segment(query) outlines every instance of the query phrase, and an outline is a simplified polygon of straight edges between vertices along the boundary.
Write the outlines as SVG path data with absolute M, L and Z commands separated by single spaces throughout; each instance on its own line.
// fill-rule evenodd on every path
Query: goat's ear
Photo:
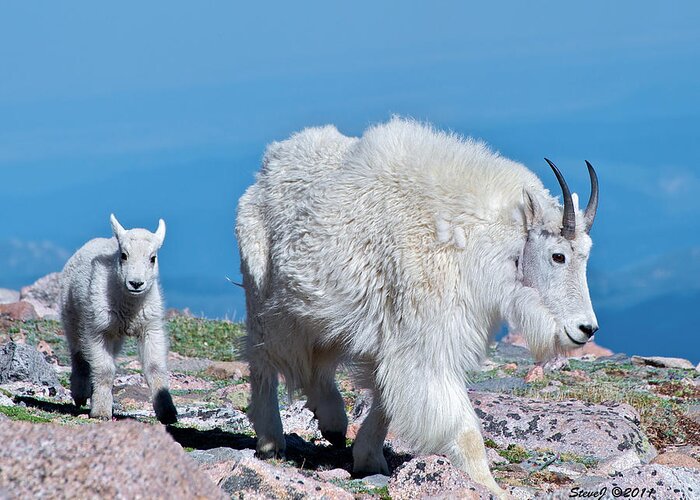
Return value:
M 526 228 L 530 229 L 538 225 L 542 225 L 544 221 L 543 216 L 543 211 L 536 197 L 531 194 L 527 189 L 523 189 L 523 208 L 525 219 Z
M 574 192 L 573 194 L 572 192 L 572 201 L 574 208 L 574 209 L 577 213 L 579 210 L 579 199 L 578 194 Z
M 436 219 L 436 237 L 439 243 L 448 243 L 452 244 L 459 249 L 462 250 L 466 247 L 466 235 L 464 229 L 458 225 L 454 225 L 442 216 L 438 216 Z
M 159 243 L 158 242 L 159 248 L 163 244 L 165 236 L 166 231 L 166 227 L 165 223 L 163 219 L 160 219 L 159 222 L 158 227 L 155 233 L 155 235 Z
M 110 220 L 112 228 L 114 235 L 117 239 L 117 240 L 121 241 L 122 237 L 125 232 L 125 230 L 121 225 L 113 213 L 110 216 Z

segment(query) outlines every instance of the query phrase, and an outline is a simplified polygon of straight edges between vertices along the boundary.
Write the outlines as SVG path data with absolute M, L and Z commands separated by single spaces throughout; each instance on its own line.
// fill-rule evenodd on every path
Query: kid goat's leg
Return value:
M 63 323 L 65 336 L 68 342 L 71 360 L 70 388 L 72 397 L 76 406 L 79 408 L 85 405 L 90 397 L 92 390 L 90 378 L 90 367 L 81 349 L 79 337 L 79 327 L 76 320 L 64 313 L 64 318 Z
M 93 334 L 82 339 L 81 349 L 90 368 L 90 379 L 92 387 L 90 416 L 94 418 L 111 419 L 112 415 L 113 398 L 112 391 L 116 369 L 115 362 L 115 356 L 121 346 L 121 342 L 101 334 Z
M 168 336 L 160 327 L 155 329 L 146 330 L 139 340 L 139 353 L 144 377 L 150 389 L 154 409 L 157 419 L 164 424 L 172 424 L 177 422 L 177 412 L 169 392 L 169 385 L 167 365 L 168 345 Z

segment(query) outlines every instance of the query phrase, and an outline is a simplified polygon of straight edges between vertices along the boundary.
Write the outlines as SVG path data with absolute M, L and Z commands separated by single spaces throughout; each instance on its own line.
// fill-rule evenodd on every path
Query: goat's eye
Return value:
M 121 259 L 122 261 L 126 261 L 127 259 L 128 258 L 126 253 L 122 252 L 121 255 Z
M 156 256 L 154 255 L 155 256 L 151 256 L 150 261 L 153 264 L 155 264 L 156 260 Z
M 554 253 L 552 256 L 553 261 L 559 264 L 561 264 L 565 263 L 566 259 L 564 254 L 558 253 Z

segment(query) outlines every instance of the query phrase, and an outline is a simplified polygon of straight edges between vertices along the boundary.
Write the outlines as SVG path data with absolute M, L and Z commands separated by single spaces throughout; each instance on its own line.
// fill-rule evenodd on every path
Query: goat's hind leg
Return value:
M 252 423 L 257 436 L 256 457 L 263 459 L 272 458 L 284 455 L 286 446 L 279 409 L 278 394 L 278 371 L 264 361 L 263 356 L 254 356 L 250 361 L 251 402 L 248 411 L 248 416 Z
M 71 393 L 75 406 L 79 408 L 87 404 L 87 400 L 91 397 L 92 389 L 90 378 L 90 366 L 83 354 L 79 349 L 71 353 L 71 364 L 70 387 Z
M 70 390 L 75 405 L 79 408 L 85 405 L 92 392 L 92 387 L 90 379 L 90 366 L 85 357 L 81 349 L 80 342 L 79 325 L 71 309 L 66 306 L 66 310 L 62 313 L 62 317 L 65 337 L 67 341 L 69 349 L 71 361 Z
M 313 363 L 313 372 L 312 379 L 304 389 L 307 396 L 307 406 L 314 414 L 318 422 L 319 428 L 324 438 L 336 447 L 343 448 L 346 444 L 346 435 L 348 420 L 345 410 L 345 404 L 335 382 L 335 374 L 337 363 L 334 359 L 321 359 L 317 356 Z

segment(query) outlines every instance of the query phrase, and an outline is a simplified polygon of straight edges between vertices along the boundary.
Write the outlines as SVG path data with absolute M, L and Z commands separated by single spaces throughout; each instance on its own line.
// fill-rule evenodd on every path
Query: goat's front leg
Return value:
M 170 394 L 167 365 L 168 345 L 168 337 L 161 327 L 147 329 L 139 338 L 139 354 L 145 379 L 151 391 L 153 406 L 157 419 L 164 424 L 172 424 L 177 422 L 177 412 Z
M 90 416 L 94 418 L 111 419 L 113 410 L 113 396 L 112 391 L 116 370 L 115 357 L 121 346 L 121 341 L 100 333 L 87 336 L 81 339 L 82 351 L 89 366 L 90 380 L 92 388 L 90 406 Z
M 465 470 L 473 480 L 484 485 L 490 490 L 502 498 L 509 498 L 508 494 L 497 485 L 490 471 L 480 424 L 479 420 L 470 403 L 467 403 L 462 420 L 462 428 L 458 430 L 454 441 L 448 454 L 453 464 Z
M 414 444 L 419 452 L 427 454 L 446 454 L 454 465 L 466 471 L 473 480 L 485 486 L 500 498 L 507 498 L 508 494 L 498 486 L 490 472 L 479 422 L 468 399 L 463 376 L 460 369 L 435 366 L 431 358 L 418 356 L 411 357 L 395 355 L 386 357 L 379 365 L 377 372 L 377 386 L 381 392 L 382 407 L 394 431 Z M 410 384 L 405 383 L 408 373 L 413 377 Z

